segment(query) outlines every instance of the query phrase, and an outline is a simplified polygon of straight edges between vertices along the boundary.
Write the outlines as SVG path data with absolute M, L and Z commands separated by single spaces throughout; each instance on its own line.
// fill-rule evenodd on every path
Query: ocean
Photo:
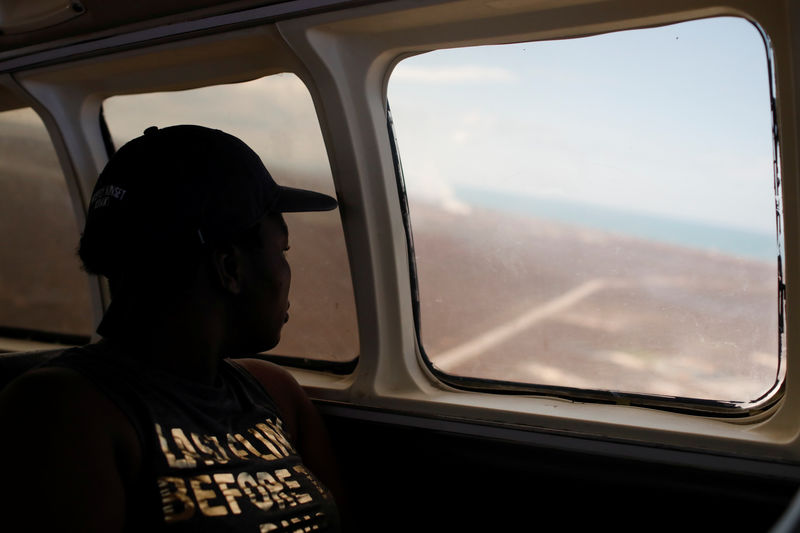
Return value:
M 616 233 L 708 251 L 714 251 L 740 257 L 765 261 L 775 261 L 778 252 L 775 234 L 721 226 L 706 223 L 615 209 L 583 203 L 465 187 L 457 187 L 454 194 L 458 200 L 469 205 L 533 216 Z

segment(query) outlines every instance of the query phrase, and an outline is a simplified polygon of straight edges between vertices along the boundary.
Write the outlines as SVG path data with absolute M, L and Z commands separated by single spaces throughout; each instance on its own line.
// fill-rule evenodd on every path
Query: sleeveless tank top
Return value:
M 339 531 L 338 513 L 331 494 L 304 465 L 291 443 L 273 401 L 258 381 L 236 363 L 225 359 L 220 365 L 217 382 L 211 386 L 176 377 L 122 356 L 108 353 L 106 348 L 90 345 L 68 350 L 47 364 L 75 370 L 88 379 L 117 405 L 129 419 L 139 437 L 143 456 L 142 485 L 129 490 L 126 512 L 126 529 L 130 531 L 254 532 L 317 532 Z

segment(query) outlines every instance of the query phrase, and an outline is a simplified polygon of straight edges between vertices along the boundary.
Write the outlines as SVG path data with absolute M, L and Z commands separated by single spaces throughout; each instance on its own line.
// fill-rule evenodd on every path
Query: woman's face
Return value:
M 265 215 L 261 221 L 260 236 L 261 246 L 243 250 L 241 306 L 236 329 L 245 336 L 243 349 L 250 354 L 268 350 L 278 344 L 282 327 L 288 319 L 288 297 L 291 278 L 291 270 L 285 255 L 288 248 L 288 229 L 281 213 Z

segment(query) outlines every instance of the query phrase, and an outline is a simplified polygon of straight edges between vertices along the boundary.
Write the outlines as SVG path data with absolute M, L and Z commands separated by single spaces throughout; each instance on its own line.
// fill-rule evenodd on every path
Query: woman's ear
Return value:
M 234 295 L 238 294 L 242 291 L 243 261 L 241 250 L 233 245 L 228 245 L 214 250 L 211 255 L 212 267 L 212 276 L 214 276 L 224 291 Z

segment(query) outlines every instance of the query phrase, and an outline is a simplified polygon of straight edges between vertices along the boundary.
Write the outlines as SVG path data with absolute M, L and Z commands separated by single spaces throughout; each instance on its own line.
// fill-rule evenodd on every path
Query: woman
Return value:
M 335 209 L 336 200 L 322 194 L 277 186 L 256 154 L 241 141 L 221 131 L 195 126 L 176 126 L 163 129 L 151 128 L 116 152 L 100 176 L 91 199 L 79 253 L 87 272 L 108 277 L 113 300 L 99 327 L 101 342 L 71 350 L 15 381 L 0 394 L 0 422 L 5 431 L 0 450 L 5 478 L 2 501 L 8 516 L 17 515 L 23 530 L 125 531 L 338 531 L 339 521 L 335 500 L 342 497 L 327 434 L 313 406 L 291 375 L 266 361 L 242 358 L 276 346 L 282 326 L 288 319 L 290 270 L 284 254 L 290 245 L 281 212 Z

